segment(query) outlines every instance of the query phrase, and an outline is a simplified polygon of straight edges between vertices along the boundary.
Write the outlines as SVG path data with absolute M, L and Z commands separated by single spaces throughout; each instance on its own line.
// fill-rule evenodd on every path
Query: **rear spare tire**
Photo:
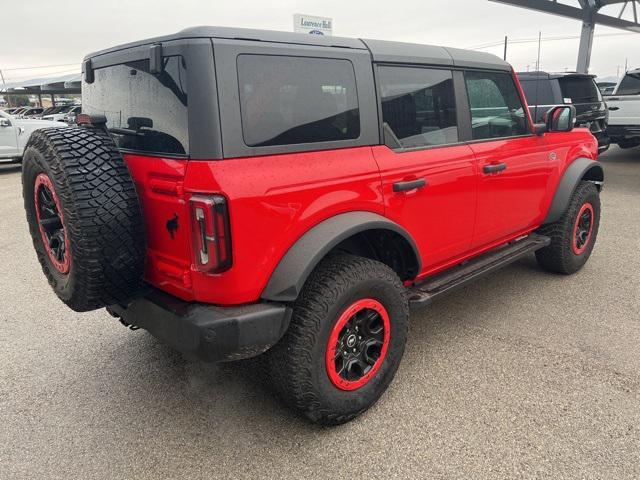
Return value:
M 22 171 L 23 195 L 28 224 L 38 259 L 50 284 L 59 298 L 75 311 L 88 311 L 128 300 L 141 287 L 145 257 L 145 238 L 143 218 L 135 187 L 124 160 L 108 133 L 97 128 L 76 127 L 72 128 L 50 128 L 37 130 L 32 134 L 24 152 Z

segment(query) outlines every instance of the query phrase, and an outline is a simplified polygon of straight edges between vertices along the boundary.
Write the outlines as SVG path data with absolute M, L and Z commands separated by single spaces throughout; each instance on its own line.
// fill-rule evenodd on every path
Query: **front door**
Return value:
M 377 74 L 385 139 L 385 145 L 373 147 L 374 155 L 381 172 L 386 216 L 404 227 L 414 238 L 421 253 L 423 272 L 431 270 L 469 251 L 473 230 L 476 205 L 476 162 L 471 147 L 459 142 L 452 72 L 444 69 L 397 66 L 378 66 Z
M 518 234 L 540 221 L 544 211 L 547 188 L 558 161 L 555 155 L 549 152 L 545 138 L 533 134 L 520 96 L 512 75 L 506 72 L 469 71 L 464 74 L 471 112 L 473 142 L 469 144 L 478 159 L 478 195 L 476 223 L 472 246 L 476 249 L 496 243 Z
M 0 112 L 0 118 L 5 125 L 0 125 L 0 158 L 5 158 L 14 155 L 18 156 L 16 127 L 13 125 L 14 121 L 9 115 Z

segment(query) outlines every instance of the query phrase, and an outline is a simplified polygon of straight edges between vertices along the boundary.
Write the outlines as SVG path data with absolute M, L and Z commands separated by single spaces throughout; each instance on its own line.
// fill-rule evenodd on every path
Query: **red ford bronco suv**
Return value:
M 260 356 L 280 397 L 313 421 L 325 424 L 345 423 L 371 406 L 387 388 L 399 366 L 407 337 L 409 308 L 424 306 L 455 288 L 534 251 L 542 268 L 567 275 L 581 269 L 592 252 L 598 231 L 603 170 L 597 160 L 597 141 L 587 129 L 572 129 L 576 111 L 571 105 L 551 108 L 543 125 L 533 123 L 516 76 L 508 64 L 489 54 L 433 46 L 243 29 L 197 27 L 175 34 L 116 47 L 88 55 L 83 62 L 82 111 L 77 127 L 35 131 L 23 155 L 24 202 L 34 246 L 45 274 L 59 298 L 77 312 L 105 307 L 125 324 L 142 328 L 186 354 L 214 362 Z

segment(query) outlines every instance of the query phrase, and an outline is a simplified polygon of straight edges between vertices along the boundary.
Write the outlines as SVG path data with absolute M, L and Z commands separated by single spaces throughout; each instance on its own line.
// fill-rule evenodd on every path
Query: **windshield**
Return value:
M 617 94 L 620 95 L 635 95 L 640 94 L 640 72 L 635 72 L 631 73 L 627 73 L 621 82 Z
M 570 76 L 559 79 L 562 95 L 564 99 L 570 99 L 570 103 L 593 103 L 601 101 L 600 93 L 592 77 L 578 77 Z

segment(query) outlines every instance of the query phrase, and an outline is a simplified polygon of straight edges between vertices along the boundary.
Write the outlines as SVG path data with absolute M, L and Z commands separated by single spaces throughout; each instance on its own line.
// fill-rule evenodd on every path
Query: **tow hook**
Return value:
M 121 316 L 114 312 L 110 307 L 106 307 L 107 312 L 113 317 L 117 319 L 124 326 L 130 330 L 133 331 L 140 329 L 140 327 L 130 324 L 123 320 Z

